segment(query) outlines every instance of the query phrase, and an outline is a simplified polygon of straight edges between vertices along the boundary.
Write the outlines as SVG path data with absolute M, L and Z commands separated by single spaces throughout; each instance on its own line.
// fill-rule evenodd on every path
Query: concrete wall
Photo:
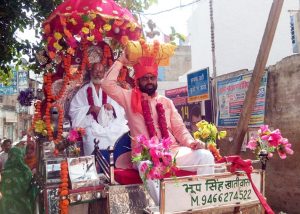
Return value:
M 285 58 L 275 65 L 269 67 L 269 76 L 267 88 L 266 109 L 266 116 L 265 123 L 275 128 L 279 128 L 282 132 L 282 135 L 287 137 L 292 144 L 292 147 L 295 153 L 294 155 L 289 157 L 285 160 L 280 160 L 276 156 L 270 163 L 268 167 L 267 174 L 268 184 L 266 189 L 267 197 L 273 208 L 284 211 L 290 214 L 294 214 L 299 213 L 300 201 L 300 181 L 299 177 L 300 173 L 300 158 L 299 154 L 300 150 L 300 124 L 299 120 L 300 112 L 300 87 L 299 83 L 300 77 L 300 55 L 296 55 Z
M 282 211 L 291 214 L 299 214 L 300 200 L 300 181 L 299 177 L 300 173 L 300 158 L 299 154 L 300 150 L 300 94 L 300 87 L 299 83 L 300 77 L 300 54 L 287 57 L 276 64 L 268 68 L 269 73 L 267 87 L 267 89 L 265 123 L 274 129 L 279 128 L 281 131 L 283 136 L 289 139 L 295 154 L 287 157 L 284 161 L 280 159 L 277 154 L 268 162 L 266 176 L 266 195 L 269 204 L 275 211 Z M 220 143 L 221 153 L 223 155 L 229 155 L 233 147 L 236 147 L 228 139 L 234 136 L 234 129 L 228 129 L 228 136 L 227 140 Z M 256 159 L 252 152 L 248 151 L 241 154 L 243 158 L 247 158 Z
M 189 46 L 178 46 L 176 49 L 174 56 L 172 57 L 170 62 L 170 66 L 166 67 L 165 68 L 165 80 L 168 81 L 176 81 L 178 80 L 178 76 L 182 75 L 187 72 L 191 69 L 191 47 Z

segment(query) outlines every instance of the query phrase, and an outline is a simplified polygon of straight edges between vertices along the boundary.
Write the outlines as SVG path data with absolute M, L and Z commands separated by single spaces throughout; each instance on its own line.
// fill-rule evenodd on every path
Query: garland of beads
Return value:
M 60 214 L 68 214 L 69 200 L 67 199 L 68 197 L 69 192 L 68 185 L 69 187 L 68 180 L 69 182 L 68 175 L 68 165 L 66 160 L 63 160 L 61 163 L 61 172 L 60 170 L 61 183 L 59 186 L 59 190 L 60 200 L 59 202 Z

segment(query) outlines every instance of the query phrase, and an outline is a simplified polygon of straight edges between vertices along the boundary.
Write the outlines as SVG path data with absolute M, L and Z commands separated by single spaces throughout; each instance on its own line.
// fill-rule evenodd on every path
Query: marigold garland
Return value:
M 222 159 L 222 156 L 220 155 L 219 148 L 218 150 L 214 144 L 208 144 L 207 147 L 209 150 L 213 155 L 215 159 L 215 161 L 218 161 Z
M 35 111 L 32 122 L 32 130 L 33 130 L 35 129 L 35 125 L 36 121 L 41 120 L 41 101 L 39 100 L 37 100 L 34 105 L 35 107 Z
M 68 168 L 68 165 L 66 160 L 63 160 L 61 163 L 61 172 L 60 170 L 61 183 L 59 186 L 59 191 L 60 199 L 59 206 L 60 210 L 60 214 L 68 214 L 69 201 L 68 198 L 69 191 L 68 186 L 69 188 Z
M 53 140 L 55 144 L 58 144 L 61 139 L 62 141 L 63 125 L 63 115 L 64 117 L 63 111 L 60 105 L 56 104 L 53 104 L 48 102 L 47 105 L 45 115 L 45 121 L 48 135 L 48 139 L 51 141 Z M 52 107 L 56 107 L 58 110 L 59 115 L 58 119 L 57 123 L 58 122 L 57 138 L 55 139 L 54 140 L 52 127 L 51 123 L 51 119 L 50 110 Z

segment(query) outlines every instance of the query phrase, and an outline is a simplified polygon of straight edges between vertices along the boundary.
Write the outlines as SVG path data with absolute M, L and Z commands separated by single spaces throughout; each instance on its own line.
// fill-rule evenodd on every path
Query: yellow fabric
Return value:
M 156 60 L 159 66 L 168 66 L 170 63 L 170 57 L 174 54 L 176 47 L 175 45 L 168 43 L 164 44 L 160 44 L 160 46 L 159 51 L 157 55 Z M 127 56 L 127 58 L 132 64 L 136 64 L 137 63 L 139 58 L 145 56 L 145 55 L 142 50 L 142 48 L 139 42 L 140 41 L 129 41 L 126 46 L 125 48 Z M 153 45 L 151 44 L 148 46 L 150 47 L 150 51 L 148 52 L 152 53 L 153 49 Z

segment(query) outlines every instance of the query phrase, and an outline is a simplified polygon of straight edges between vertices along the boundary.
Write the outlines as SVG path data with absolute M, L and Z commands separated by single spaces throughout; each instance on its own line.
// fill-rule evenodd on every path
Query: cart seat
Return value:
M 126 133 L 118 139 L 114 147 L 113 153 L 114 159 L 114 175 L 115 181 L 122 185 L 137 184 L 141 184 L 142 182 L 141 178 L 140 178 L 138 170 L 134 169 L 130 166 L 124 167 L 124 165 L 129 165 L 124 163 L 122 167 L 119 160 L 121 160 L 126 163 L 131 163 L 131 141 L 130 134 Z M 196 172 L 194 172 L 183 170 L 179 170 L 175 173 L 177 177 L 196 175 Z M 95 153 L 100 153 L 106 160 L 109 164 L 109 151 L 107 150 L 99 150 L 95 149 Z M 170 177 L 170 175 L 169 175 L 165 177 Z M 96 161 L 98 161 L 97 158 Z

